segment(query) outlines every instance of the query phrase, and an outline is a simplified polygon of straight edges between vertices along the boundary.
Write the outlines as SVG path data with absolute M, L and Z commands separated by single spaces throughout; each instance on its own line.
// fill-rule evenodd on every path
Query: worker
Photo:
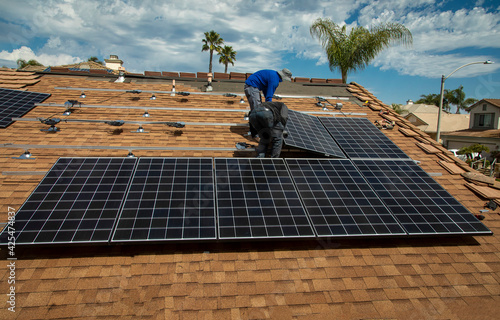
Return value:
M 259 136 L 259 144 L 256 149 L 258 158 L 265 158 L 269 145 L 271 146 L 271 157 L 276 158 L 280 156 L 284 136 L 286 139 L 286 133 L 285 129 L 288 118 L 288 108 L 284 103 L 278 102 L 264 102 L 250 111 L 249 115 L 250 129 L 252 137 Z
M 258 105 L 262 103 L 260 92 L 261 90 L 263 92 L 266 102 L 271 102 L 275 92 L 278 87 L 280 82 L 284 80 L 291 81 L 292 74 L 291 71 L 285 68 L 279 71 L 269 70 L 261 70 L 256 72 L 249 76 L 245 82 L 244 91 L 250 106 L 251 111 Z

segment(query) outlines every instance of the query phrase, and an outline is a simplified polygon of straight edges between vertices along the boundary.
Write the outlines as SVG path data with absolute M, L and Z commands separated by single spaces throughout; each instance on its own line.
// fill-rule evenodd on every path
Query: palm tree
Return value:
M 203 44 L 202 48 L 202 52 L 205 51 L 210 51 L 209 69 L 209 73 L 212 73 L 212 61 L 214 49 L 217 52 L 219 52 L 222 44 L 224 43 L 224 41 L 220 36 L 220 35 L 213 30 L 209 31 L 211 32 L 204 32 L 205 38 L 206 39 L 202 39 Z
M 400 104 L 393 103 L 391 106 L 391 107 L 395 113 L 400 114 L 402 114 L 404 110 L 402 109 L 402 105 Z
M 455 105 L 457 107 L 456 114 L 459 114 L 461 110 L 469 111 L 468 107 L 477 102 L 478 100 L 473 98 L 469 98 L 465 99 L 465 93 L 463 90 L 463 86 L 461 85 L 460 87 L 456 89 L 451 91 L 450 97 L 449 99 L 451 104 Z
M 439 106 L 440 96 L 439 94 L 430 94 L 426 95 L 422 94 L 420 99 L 415 102 L 416 104 L 420 104 L 433 105 L 438 107 Z
M 36 66 L 43 66 L 42 64 L 37 61 L 33 59 L 27 61 L 23 59 L 18 59 L 16 62 L 18 66 L 18 69 L 22 69 L 27 66 L 29 65 Z
M 457 110 L 456 113 L 459 114 L 461 110 L 469 111 L 467 108 L 478 101 L 476 99 L 470 98 L 465 99 L 465 93 L 463 90 L 463 86 L 460 86 L 458 89 L 452 90 L 445 89 L 443 96 L 443 110 L 449 112 L 451 109 L 451 105 L 457 106 Z M 421 95 L 421 99 L 418 100 L 414 103 L 421 104 L 434 105 L 439 107 L 440 95 L 438 94 L 430 94 L 426 95 Z
M 93 56 L 92 56 L 86 61 L 92 61 L 100 64 L 103 65 L 103 62 L 98 59 L 97 57 Z
M 326 51 L 329 62 L 330 71 L 340 70 L 343 83 L 347 83 L 347 75 L 354 71 L 363 69 L 384 49 L 388 47 L 393 43 L 401 43 L 405 45 L 412 45 L 412 34 L 404 25 L 397 23 L 384 23 L 370 28 L 369 30 L 361 26 L 353 27 L 348 35 L 345 25 L 341 27 L 329 19 L 318 18 L 310 27 L 310 32 L 313 37 L 317 37 Z
M 225 46 L 217 53 L 220 55 L 219 62 L 225 65 L 225 69 L 224 73 L 227 73 L 228 68 L 228 64 L 231 63 L 234 67 L 234 61 L 236 60 L 235 56 L 237 52 L 233 50 L 232 46 Z

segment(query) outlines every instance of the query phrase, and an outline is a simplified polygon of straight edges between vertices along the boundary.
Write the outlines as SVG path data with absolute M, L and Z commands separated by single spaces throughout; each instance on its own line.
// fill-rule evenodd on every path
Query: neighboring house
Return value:
M 47 66 L 34 66 L 28 65 L 22 69 L 22 71 L 41 72 L 55 72 L 59 73 L 64 72 L 86 72 L 93 73 L 98 72 L 102 73 L 104 72 L 118 74 L 118 68 L 120 68 L 123 63 L 117 56 L 111 56 L 111 59 L 105 59 L 105 65 L 92 61 L 85 61 L 77 63 L 64 65 L 45 67 Z M 110 61 L 110 63 L 107 62 Z
M 469 129 L 484 130 L 491 130 L 500 129 L 500 99 L 483 99 L 473 105 L 469 108 L 471 119 Z
M 433 105 L 419 104 L 413 104 L 410 99 L 408 104 L 401 107 L 403 111 L 401 115 L 411 122 L 414 125 L 434 139 L 436 138 L 437 130 L 437 121 L 439 108 Z M 468 128 L 469 124 L 469 114 L 453 114 L 443 111 L 441 117 L 441 132 L 447 132 L 460 130 Z
M 459 130 L 452 132 L 447 132 L 442 134 L 443 144 L 449 149 L 459 149 L 462 147 L 474 144 L 481 144 L 487 146 L 492 151 L 496 151 L 500 150 L 500 99 L 483 99 L 469 107 L 470 115 L 469 127 L 465 130 Z

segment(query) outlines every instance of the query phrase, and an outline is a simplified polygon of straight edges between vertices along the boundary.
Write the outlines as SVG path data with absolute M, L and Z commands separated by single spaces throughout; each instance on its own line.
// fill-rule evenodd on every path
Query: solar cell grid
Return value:
M 140 158 L 125 201 L 117 223 L 116 230 L 113 237 L 113 242 L 126 241 L 150 241 L 193 239 L 216 239 L 214 194 L 213 185 L 213 166 L 211 158 Z
M 313 237 L 314 233 L 293 183 L 282 159 L 258 159 L 216 158 L 215 163 L 216 185 L 219 234 L 220 239 L 243 238 L 258 238 Z
M 60 158 L 19 210 L 15 218 L 16 244 L 45 243 L 108 242 L 114 223 L 134 169 L 136 159 L 126 158 Z M 5 229 L 0 242 L 5 242 Z
M 396 160 L 360 160 L 354 160 L 355 164 L 382 200 L 389 208 L 396 218 L 410 235 L 439 234 L 491 234 L 491 231 L 478 220 L 462 205 L 422 169 L 412 161 Z
M 383 158 L 396 159 L 408 159 L 409 157 L 383 133 L 373 124 L 367 118 L 361 118 L 319 117 L 322 123 L 334 138 L 349 158 L 366 158 L 379 159 Z
M 344 154 L 338 145 L 321 123 L 318 117 L 291 110 L 289 110 L 289 116 L 286 128 L 288 132 L 288 137 L 283 141 L 286 145 L 304 149 L 328 156 L 340 158 L 345 158 Z
M 33 108 L 35 103 L 39 103 L 43 101 L 51 95 L 49 94 L 41 93 L 17 90 L 8 89 L 0 88 L 0 127 L 5 128 L 13 122 L 11 118 L 21 117 Z
M 285 159 L 304 205 L 310 217 L 312 225 L 318 236 L 373 236 L 402 235 L 406 234 L 387 208 L 378 197 L 350 160 L 344 159 Z

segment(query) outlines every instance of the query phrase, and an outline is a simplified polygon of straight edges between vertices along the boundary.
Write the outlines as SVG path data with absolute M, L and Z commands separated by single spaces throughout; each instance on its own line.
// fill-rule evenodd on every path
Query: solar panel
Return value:
M 197 239 L 216 239 L 215 210 L 213 171 L 212 158 L 140 158 L 121 212 L 113 238 L 112 242 L 133 241 L 149 241 Z
M 462 205 L 422 169 L 411 160 L 352 160 L 360 171 L 409 235 L 456 234 L 467 234 L 472 235 L 491 234 L 490 230 L 479 221 Z
M 350 160 L 346 159 L 286 159 L 293 180 L 309 216 L 312 224 L 318 236 L 370 236 L 407 235 L 388 209 L 357 170 Z
M 342 158 L 346 157 L 338 145 L 319 120 L 318 117 L 291 110 L 289 110 L 289 115 L 286 127 L 289 136 L 283 141 L 286 145 L 311 151 L 328 156 Z
M 126 192 L 136 162 L 136 158 L 60 158 L 51 169 L 19 210 L 15 217 L 16 244 L 108 242 L 120 207 Z M 6 233 L 5 229 L 0 238 L 2 243 L 6 242 Z
M 20 117 L 27 113 L 33 108 L 35 103 L 39 103 L 43 101 L 51 95 L 49 94 L 8 89 L 0 88 L 0 127 L 5 128 L 13 122 L 12 118 Z
M 215 158 L 215 171 L 219 235 L 220 239 L 308 237 L 315 237 L 314 233 L 295 187 L 283 160 L 274 158 L 253 159 L 243 158 Z
M 409 157 L 383 133 L 373 124 L 367 118 L 327 117 L 320 117 L 321 122 L 332 135 L 349 158 L 364 158 L 379 159 L 384 158 L 391 159 L 398 158 L 408 159 Z

